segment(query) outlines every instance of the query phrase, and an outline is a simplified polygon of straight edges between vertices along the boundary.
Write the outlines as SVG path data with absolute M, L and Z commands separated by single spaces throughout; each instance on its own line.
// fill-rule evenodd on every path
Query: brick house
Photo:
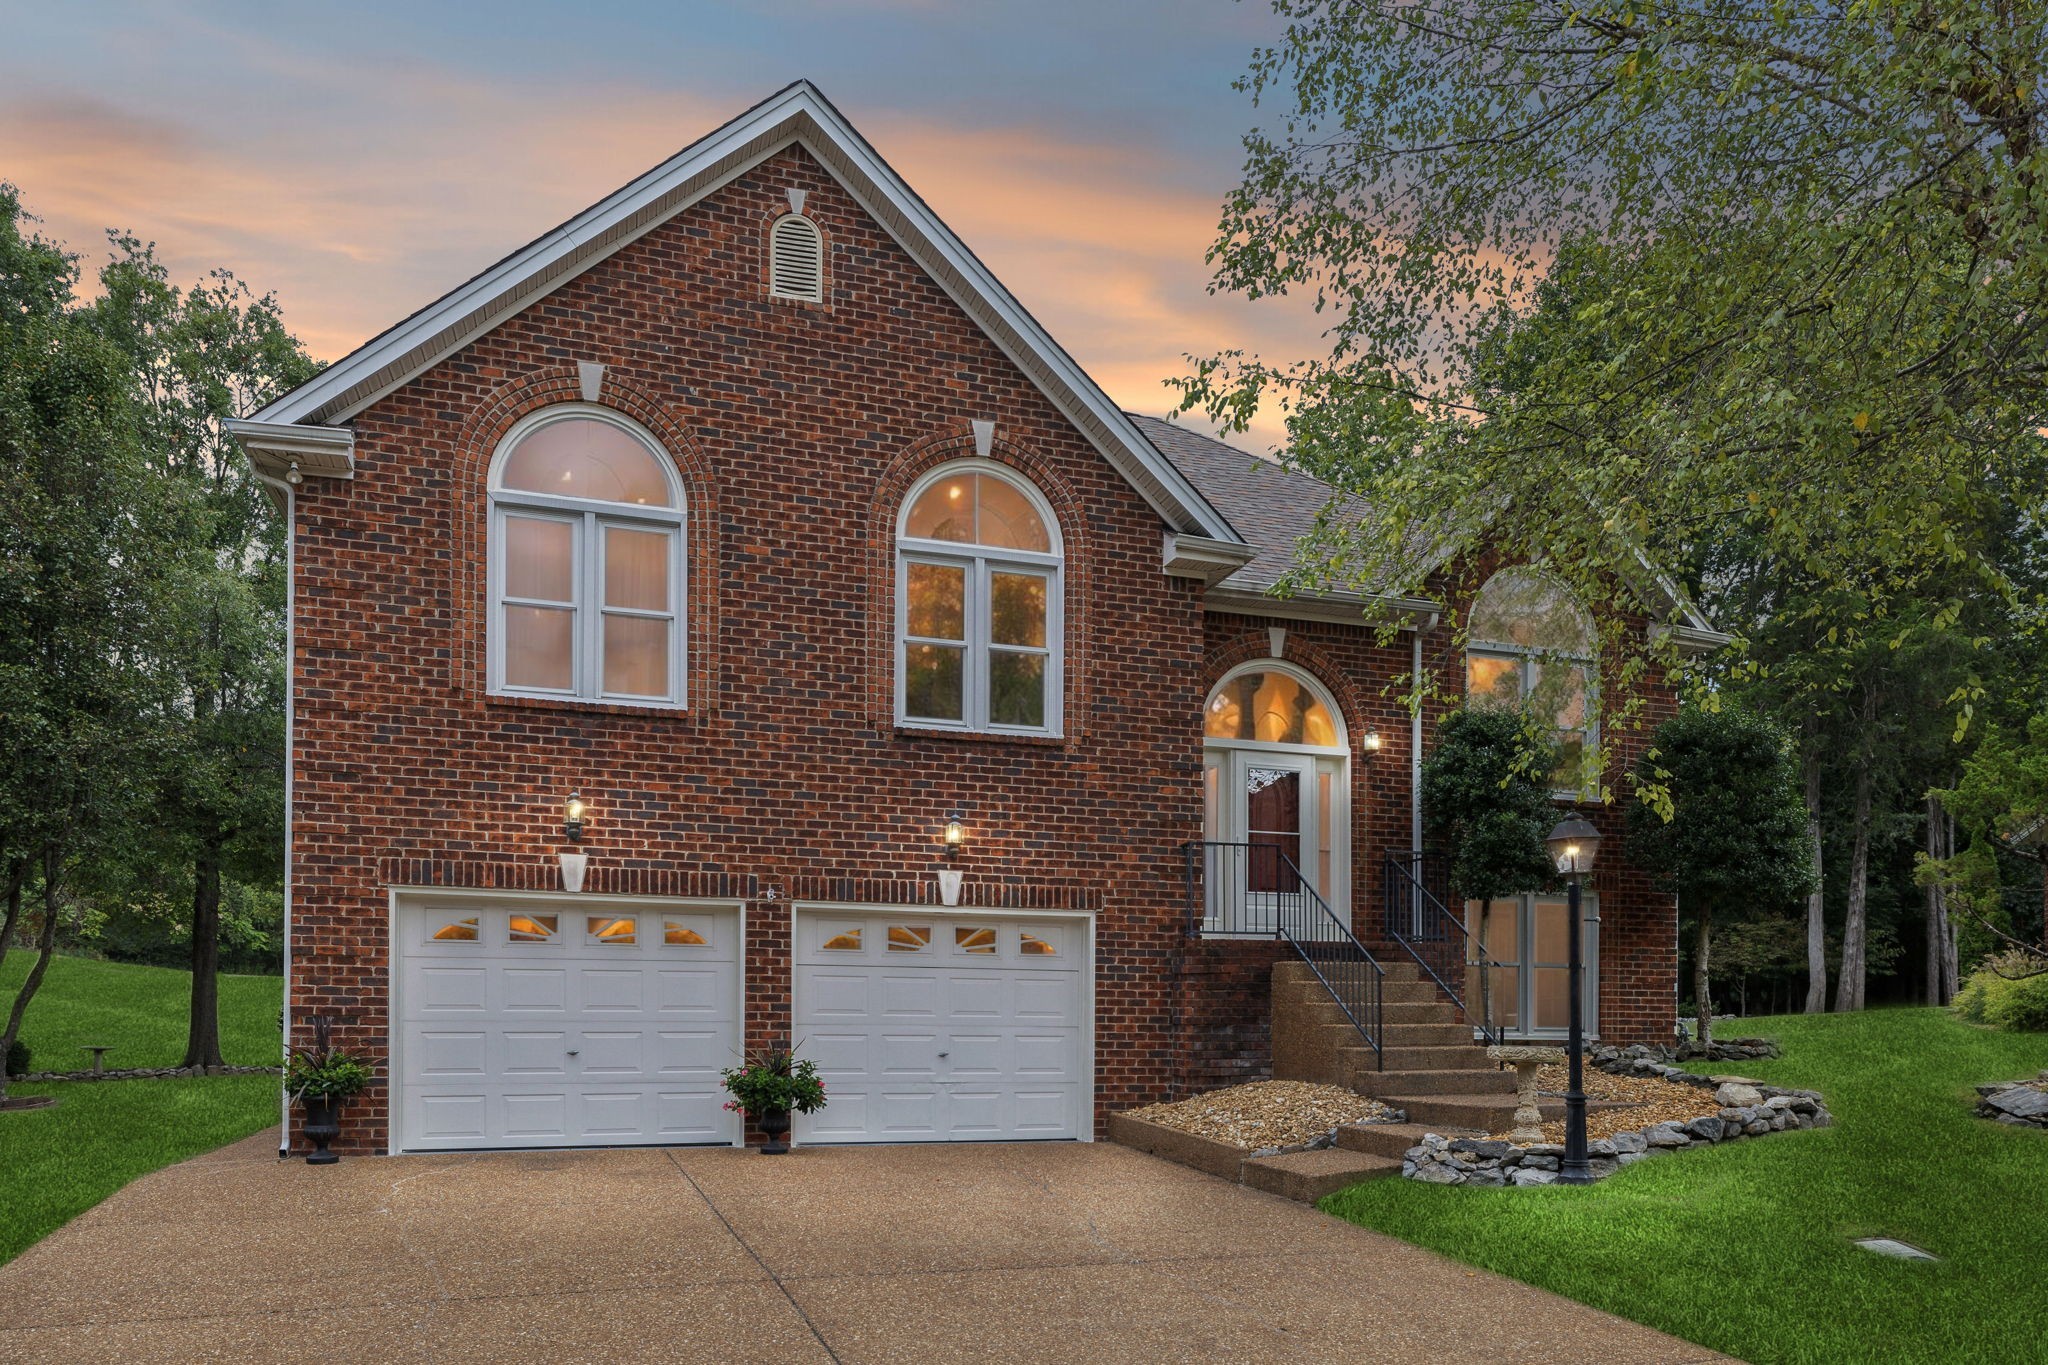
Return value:
M 793 1038 L 826 1069 L 832 1103 L 796 1128 L 800 1142 L 1092 1137 L 1115 1109 L 1271 1070 L 1274 965 L 1300 955 L 1301 924 L 1333 925 L 1350 970 L 1416 956 L 1414 763 L 1425 726 L 1382 689 L 1472 604 L 1401 596 L 1405 638 L 1383 647 L 1343 596 L 1279 600 L 1266 593 L 1327 490 L 1174 425 L 1120 412 L 814 88 L 793 85 L 370 342 L 233 430 L 288 509 L 292 557 L 287 989 L 293 1042 L 316 1015 L 379 1062 L 379 1083 L 349 1110 L 342 1148 L 363 1151 L 741 1140 L 716 1074 L 747 1048 Z M 1675 907 L 1611 856 L 1595 883 L 1601 923 L 1588 999 L 1607 1038 L 1668 1038 L 1674 1017 Z M 1494 917 L 1495 979 L 1509 1032 L 1543 1035 L 1560 1027 L 1555 898 L 1531 896 Z M 1481 685 L 1516 697 L 1572 670 L 1510 628 L 1471 664 Z M 1463 929 L 1453 924 L 1439 987 L 1460 1003 Z M 1558 704 L 1566 728 L 1585 724 L 1583 687 Z

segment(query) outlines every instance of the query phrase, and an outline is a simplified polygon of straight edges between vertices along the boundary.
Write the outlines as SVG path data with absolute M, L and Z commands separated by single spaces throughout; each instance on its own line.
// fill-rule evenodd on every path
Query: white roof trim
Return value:
M 1215 583 L 1249 563 L 1256 555 L 1256 549 L 1243 543 L 1184 533 L 1167 532 L 1163 538 L 1162 567 L 1167 576 L 1199 579 L 1207 583 Z
M 801 143 L 959 304 L 1173 528 L 1237 544 L 1242 538 L 1137 428 L 809 82 L 799 80 L 359 348 L 252 416 L 264 425 L 344 422 L 380 398 L 598 262 L 792 143 Z
M 226 428 L 248 453 L 258 472 L 272 477 L 284 477 L 295 465 L 306 477 L 352 478 L 354 473 L 354 432 L 346 428 L 271 422 L 255 419 L 228 419 Z

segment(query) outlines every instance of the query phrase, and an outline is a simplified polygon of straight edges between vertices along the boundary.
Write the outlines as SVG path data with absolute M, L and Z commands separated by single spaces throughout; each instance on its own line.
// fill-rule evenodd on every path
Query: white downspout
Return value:
M 284 706 L 283 842 L 284 850 L 282 885 L 283 921 L 281 944 L 282 973 L 281 1020 L 283 1055 L 289 1055 L 291 1026 L 290 1001 L 292 964 L 294 761 L 296 665 L 296 488 L 290 483 L 258 472 L 256 478 L 284 496 L 287 540 L 286 683 Z M 290 1099 L 280 1078 L 280 1160 L 288 1158 L 290 1150 Z
M 1418 628 L 1412 634 L 1411 688 L 1417 689 L 1417 700 L 1411 711 L 1411 850 L 1419 857 L 1422 850 L 1422 812 L 1421 805 L 1423 726 L 1422 706 L 1419 692 L 1422 661 L 1422 631 Z

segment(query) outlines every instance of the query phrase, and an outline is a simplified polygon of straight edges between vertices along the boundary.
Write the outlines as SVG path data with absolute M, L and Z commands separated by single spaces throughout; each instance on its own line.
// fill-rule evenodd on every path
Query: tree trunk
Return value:
M 1711 924 L 1710 916 L 1703 907 L 1698 913 L 1696 924 L 1694 975 L 1697 1021 L 1697 1041 L 1702 1048 L 1711 1044 L 1712 1014 L 1709 971 Z
M 28 858 L 20 858 L 11 866 L 7 879 L 5 919 L 0 921 L 0 965 L 4 965 L 19 923 L 23 895 L 29 863 Z
M 1809 980 L 1804 1007 L 1805 1014 L 1825 1013 L 1827 1002 L 1827 963 L 1823 887 L 1823 852 L 1821 814 L 1821 766 L 1817 750 L 1818 740 L 1809 735 L 1809 750 L 1804 759 L 1804 780 L 1807 828 L 1813 871 L 1813 885 L 1807 900 L 1807 953 Z
M 1853 836 L 1842 953 L 1834 1007 L 1838 1012 L 1861 1011 L 1865 1006 L 1869 858 L 1873 776 L 1871 759 L 1867 752 L 1859 756 L 1855 791 Z
M 1945 891 L 1939 879 L 1930 878 L 1924 888 L 1926 953 L 1926 1000 L 1929 1005 L 1942 1006 L 1949 1003 L 1945 965 L 1949 938 Z M 1931 794 L 1926 800 L 1925 852 L 1930 861 L 1946 859 L 1954 851 L 1944 846 L 1945 828 L 1939 803 Z
M 219 1041 L 218 997 L 219 915 L 221 884 L 221 851 L 215 846 L 207 844 L 195 860 L 191 934 L 192 974 L 188 1042 L 182 1066 L 206 1068 L 224 1066 Z
M 53 953 L 58 919 L 58 872 L 60 860 L 54 847 L 46 847 L 43 858 L 44 883 L 43 887 L 44 917 L 37 945 L 38 955 L 17 993 L 4 1029 L 0 1034 L 0 1101 L 5 1101 L 9 1080 L 4 1058 L 18 1038 L 25 1011 L 39 989 Z

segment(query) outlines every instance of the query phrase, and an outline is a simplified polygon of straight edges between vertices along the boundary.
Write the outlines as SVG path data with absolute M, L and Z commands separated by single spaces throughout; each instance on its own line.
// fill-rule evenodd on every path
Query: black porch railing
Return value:
M 1373 1053 L 1376 1068 L 1384 1067 L 1384 968 L 1368 952 L 1281 846 L 1273 844 L 1191 841 L 1184 846 L 1189 930 L 1191 934 L 1268 937 L 1286 942 L 1309 968 Z
M 1383 866 L 1383 899 L 1386 936 L 1406 951 L 1428 977 L 1456 1003 L 1474 1029 L 1487 1043 L 1498 1044 L 1504 1038 L 1498 1002 L 1494 999 L 1496 978 L 1501 969 L 1467 928 L 1461 916 L 1446 906 L 1449 898 L 1447 869 L 1442 861 L 1409 849 L 1387 853 Z

